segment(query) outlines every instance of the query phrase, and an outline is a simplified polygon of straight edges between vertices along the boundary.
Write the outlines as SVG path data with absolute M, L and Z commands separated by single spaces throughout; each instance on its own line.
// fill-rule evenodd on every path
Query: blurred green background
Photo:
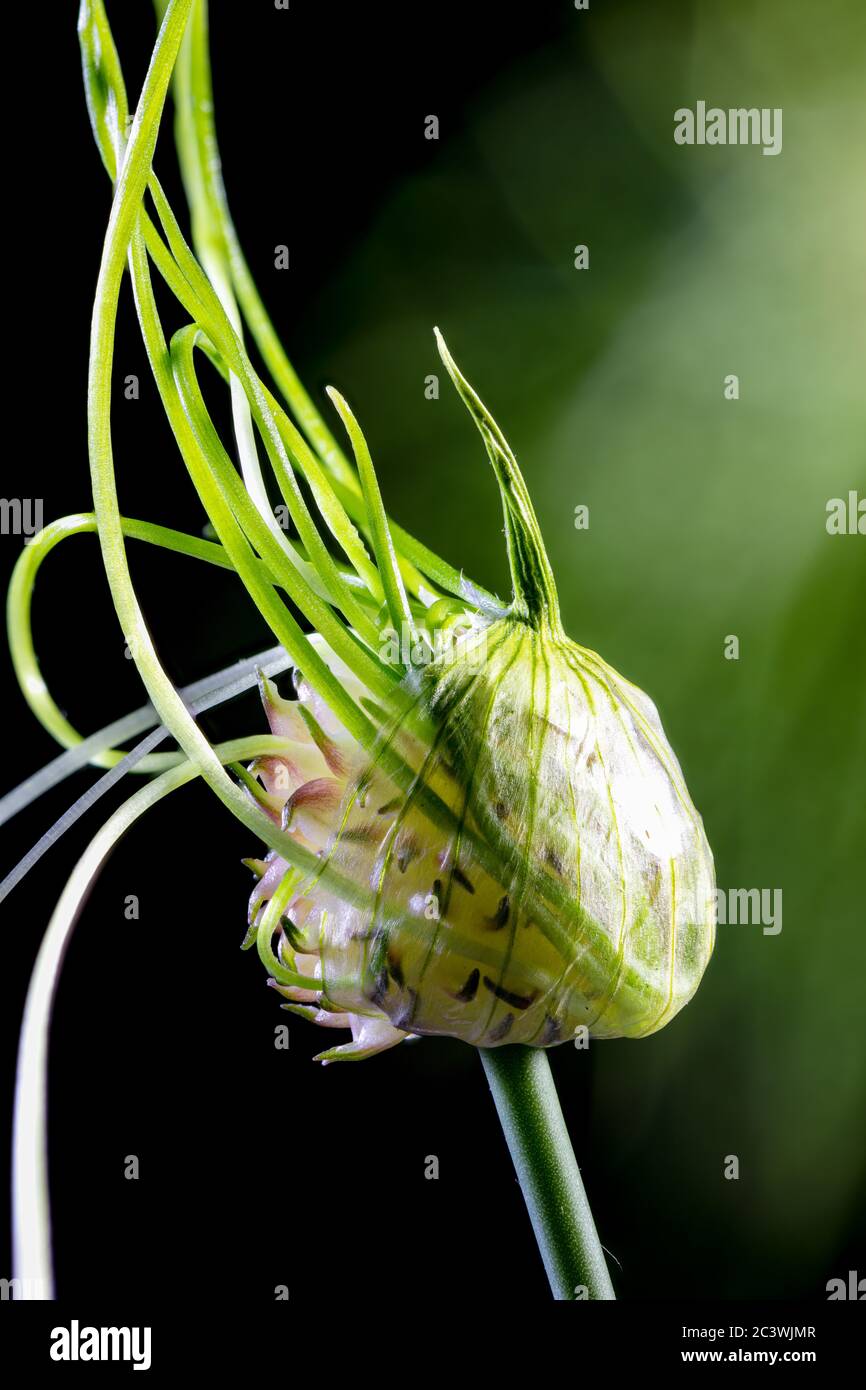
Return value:
M 338 381 L 362 416 L 393 515 L 473 576 L 503 591 L 506 571 L 496 491 L 476 435 L 438 365 L 430 329 L 434 321 L 515 448 L 535 500 L 559 584 L 567 629 L 647 690 L 657 703 L 714 847 L 719 887 L 782 889 L 785 919 L 777 937 L 754 925 L 720 926 L 715 957 L 695 1001 L 665 1032 L 643 1043 L 602 1043 L 594 1047 L 591 1134 L 574 1136 L 605 1181 L 605 1242 L 625 1259 L 648 1205 L 666 1214 L 666 1229 L 712 1269 L 696 1276 L 694 1291 L 751 1296 L 815 1293 L 863 1248 L 866 1117 L 866 936 L 864 906 L 866 747 L 866 536 L 827 534 L 826 501 L 866 487 L 866 10 L 861 3 L 775 3 L 592 5 L 591 16 L 565 15 L 556 38 L 503 68 L 470 102 L 458 131 L 386 199 L 296 334 L 323 351 L 303 364 L 308 377 Z M 684 148 L 673 144 L 673 110 L 696 104 L 783 108 L 783 153 L 771 159 L 754 147 Z M 442 381 L 441 400 L 424 399 L 424 378 L 436 371 Z M 575 1058 L 556 1056 L 558 1083 L 566 1091 Z M 576 243 L 590 246 L 590 270 L 572 268 Z M 740 400 L 723 398 L 726 374 L 739 375 Z M 574 530 L 577 504 L 590 506 L 589 530 Z M 740 1180 L 724 1180 L 724 1159 L 739 1156 Z M 723 658 L 726 635 L 739 637 L 739 661 Z

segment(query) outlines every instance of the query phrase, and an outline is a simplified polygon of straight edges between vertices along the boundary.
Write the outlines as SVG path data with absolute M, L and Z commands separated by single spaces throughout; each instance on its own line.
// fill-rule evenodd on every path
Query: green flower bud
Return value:
M 353 1042 L 322 1054 L 322 1060 L 366 1056 L 414 1034 L 448 1034 L 484 1048 L 515 1041 L 543 1048 L 567 1040 L 584 1027 L 592 1037 L 642 1037 L 663 1027 L 694 994 L 714 943 L 714 882 L 711 850 L 653 702 L 594 653 L 570 641 L 562 630 L 554 581 L 522 476 L 501 433 L 440 344 L 447 365 L 484 438 L 501 488 L 515 597 L 507 611 L 446 603 L 428 626 L 450 625 L 451 641 L 435 645 L 433 658 L 409 673 L 389 710 L 373 702 L 353 674 L 318 646 L 343 685 L 379 723 L 380 743 L 374 756 L 362 753 L 303 677 L 297 677 L 297 701 L 284 701 L 266 681 L 261 688 L 272 731 L 297 742 L 296 754 L 257 765 L 265 803 L 294 837 L 318 855 L 322 872 L 292 883 L 285 913 L 276 925 L 279 963 L 307 979 L 276 984 L 292 1008 L 328 1027 L 352 1027 Z M 250 902 L 252 926 L 289 871 L 285 861 L 271 855 Z

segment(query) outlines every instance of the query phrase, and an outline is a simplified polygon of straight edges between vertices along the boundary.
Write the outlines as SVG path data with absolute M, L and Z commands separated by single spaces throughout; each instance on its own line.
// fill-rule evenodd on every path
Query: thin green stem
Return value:
M 541 1049 L 513 1045 L 481 1050 L 481 1057 L 555 1300 L 559 1301 L 613 1300 L 615 1295 L 591 1211 L 560 1106 L 546 1053 Z
M 390 619 L 399 634 L 403 629 L 414 639 L 415 628 L 377 479 L 366 440 L 348 404 L 335 387 L 327 387 L 328 394 L 340 415 L 351 441 L 368 516 L 373 547 L 382 581 Z

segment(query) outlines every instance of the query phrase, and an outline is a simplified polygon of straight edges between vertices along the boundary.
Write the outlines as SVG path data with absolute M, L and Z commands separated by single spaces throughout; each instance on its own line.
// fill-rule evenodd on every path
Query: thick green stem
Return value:
M 521 1045 L 511 1045 L 479 1050 L 554 1296 L 557 1301 L 613 1300 L 615 1295 L 562 1112 L 545 1051 Z

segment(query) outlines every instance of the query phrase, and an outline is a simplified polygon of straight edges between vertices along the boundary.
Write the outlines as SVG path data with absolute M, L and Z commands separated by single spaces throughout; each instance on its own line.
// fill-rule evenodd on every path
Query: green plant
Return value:
M 643 1036 L 663 1026 L 694 994 L 713 947 L 713 859 L 652 701 L 593 653 L 571 642 L 563 632 L 554 580 L 524 480 L 505 438 L 436 335 L 442 359 L 483 440 L 501 492 L 513 593 L 505 605 L 388 519 L 364 435 L 343 397 L 328 391 L 350 441 L 354 464 L 346 458 L 287 360 L 258 295 L 233 230 L 216 157 L 205 0 L 160 3 L 161 29 L 131 127 L 121 68 L 101 0 L 83 0 L 79 25 L 88 105 L 96 143 L 115 188 L 93 309 L 88 410 L 94 513 L 55 522 L 23 553 L 10 590 L 9 627 L 15 668 L 34 713 L 69 750 L 50 777 L 84 760 L 106 768 L 113 781 L 128 771 L 158 774 L 107 822 L 85 854 L 56 909 L 35 969 L 22 1034 L 16 1119 L 16 1260 L 19 1276 L 52 1287 L 44 1129 L 46 1040 L 59 965 L 89 883 L 116 838 L 161 797 L 198 775 L 266 848 L 265 858 L 248 861 L 256 874 L 245 946 L 255 945 L 286 1007 L 323 1026 L 350 1028 L 353 1040 L 319 1054 L 323 1062 L 367 1057 L 414 1035 L 449 1034 L 479 1046 L 556 1297 L 612 1297 L 612 1289 L 542 1049 L 576 1036 Z M 297 699 L 283 699 L 264 671 L 258 676 L 270 729 L 213 748 L 159 661 L 127 568 L 126 539 L 139 539 L 233 569 L 279 644 L 261 660 L 294 670 Z M 126 723 L 86 742 L 64 719 L 41 678 L 28 624 L 32 589 L 40 563 L 61 539 L 92 529 L 98 536 L 115 609 L 160 726 L 128 755 L 114 745 L 133 735 Z M 117 304 L 127 266 L 144 341 L 164 410 L 216 541 L 125 518 L 119 512 L 111 438 L 111 377 Z M 192 251 L 152 169 L 155 144 L 173 73 L 180 163 L 192 219 Z M 209 365 L 229 390 L 241 472 L 218 436 L 199 382 L 198 364 Z M 190 320 L 166 341 L 151 281 L 154 266 Z M 289 538 L 275 521 L 259 454 L 260 446 L 297 536 Z M 255 672 L 218 672 L 202 699 L 228 699 Z M 246 323 L 277 391 L 256 374 L 243 344 Z M 27 786 L 7 800 L 10 814 L 34 794 Z M 155 751 L 168 734 L 178 751 Z

